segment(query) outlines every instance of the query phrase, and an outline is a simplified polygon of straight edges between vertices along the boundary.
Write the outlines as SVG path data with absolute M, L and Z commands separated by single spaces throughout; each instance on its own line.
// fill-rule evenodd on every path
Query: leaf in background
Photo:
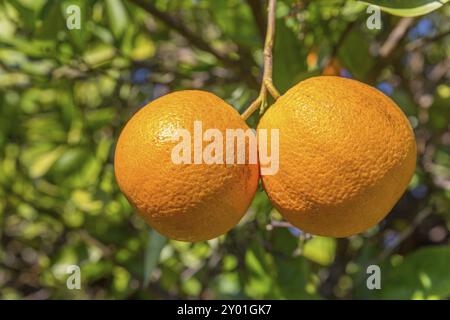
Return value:
M 45 175 L 52 166 L 60 157 L 64 152 L 66 148 L 65 146 L 61 146 L 51 151 L 43 154 L 35 159 L 33 163 L 30 168 L 30 176 L 33 178 L 37 178 Z
M 357 32 L 353 32 L 348 35 L 343 43 L 338 55 L 340 60 L 343 64 L 355 78 L 360 79 L 364 79 L 365 77 L 371 69 L 374 61 L 369 52 L 369 44 L 366 36 L 359 31 Z
M 315 236 L 305 244 L 304 249 L 304 256 L 309 259 L 321 265 L 326 266 L 330 265 L 334 260 L 336 244 L 336 240 L 334 238 Z
M 91 110 L 88 112 L 86 112 L 86 123 L 89 128 L 94 129 L 98 129 L 105 126 L 109 125 L 113 120 L 116 115 L 115 114 L 116 108 L 103 108 L 101 109 L 97 109 Z
M 160 253 L 167 242 L 167 238 L 164 237 L 155 231 L 156 230 L 151 229 L 148 234 L 147 247 L 145 252 L 144 263 L 144 286 L 147 286 L 150 280 L 151 275 L 157 265 L 158 265 L 160 257 Z
M 398 89 L 394 91 L 392 95 L 392 99 L 397 103 L 406 115 L 414 115 L 417 113 L 417 109 L 418 107 L 409 94 L 403 90 L 399 89 Z
M 73 190 L 71 197 L 71 201 L 79 210 L 87 212 L 94 212 L 100 210 L 102 207 L 102 202 L 99 200 L 95 199 L 93 195 L 90 193 L 84 190 L 75 190 L 74 192 Z
M 125 8 L 121 0 L 108 0 L 106 1 L 108 20 L 109 18 L 109 24 L 113 34 L 116 39 L 120 39 L 123 35 L 126 29 L 129 22 L 128 16 Z
M 450 278 L 448 277 L 450 262 L 450 247 L 446 246 L 433 246 L 420 249 L 404 257 L 403 261 L 393 266 L 389 265 L 381 265 L 381 290 L 375 290 L 371 291 L 366 288 L 363 291 L 374 298 L 391 299 L 410 299 L 419 298 L 423 299 L 432 298 L 445 298 L 450 296 Z M 367 275 L 361 286 L 365 288 Z
M 265 251 L 257 242 L 253 242 L 246 252 L 245 259 L 246 272 L 245 277 L 245 284 L 244 288 L 245 294 L 251 298 L 259 299 L 266 298 L 273 298 L 275 293 L 273 289 L 275 280 L 273 274 L 270 269 L 270 263 Z
M 299 256 L 293 257 L 278 258 L 274 259 L 275 268 L 277 269 L 276 285 L 284 299 L 311 299 L 312 297 L 306 290 L 310 273 L 307 260 L 304 257 Z
M 113 276 L 112 287 L 118 297 L 121 298 L 125 297 L 127 293 L 130 289 L 129 283 L 131 279 L 131 276 L 128 270 L 120 266 L 115 266 L 113 270 Z
M 442 84 L 437 89 L 434 101 L 430 108 L 429 114 L 430 118 L 430 123 L 432 127 L 436 130 L 443 130 L 447 127 L 450 122 L 450 86 Z
M 75 147 L 67 150 L 59 157 L 52 167 L 49 173 L 58 177 L 66 178 L 66 176 L 71 174 L 80 168 L 80 163 L 84 163 L 88 156 L 91 151 L 84 147 Z
M 13 37 L 15 38 L 2 39 L 2 43 L 7 46 L 17 50 L 21 54 L 15 53 L 18 55 L 14 59 L 23 57 L 22 54 L 24 54 L 33 58 L 42 58 L 47 57 L 55 53 L 56 43 L 55 41 L 39 39 L 26 39 L 19 37 Z M 4 57 L 1 58 L 4 59 Z
M 294 256 L 294 252 L 298 247 L 298 238 L 293 236 L 286 228 L 276 228 L 271 231 L 271 242 L 273 247 L 273 251 L 279 254 L 273 261 L 276 276 L 275 277 L 274 285 L 281 298 L 288 299 L 310 299 L 316 297 L 311 293 L 307 292 L 308 281 L 311 274 L 307 259 L 302 256 Z
M 131 58 L 135 60 L 141 60 L 149 59 L 155 55 L 156 49 L 155 45 L 151 38 L 146 35 L 141 33 L 136 37 L 134 46 L 130 53 Z
M 220 28 L 222 32 L 233 40 L 240 44 L 248 46 L 257 46 L 261 44 L 261 39 L 256 36 L 258 33 L 255 27 L 255 23 L 253 19 L 251 11 L 247 5 L 243 5 L 241 1 L 231 0 L 226 1 L 214 1 L 210 2 L 211 9 L 210 10 L 216 23 Z
M 39 14 L 39 18 L 42 22 L 39 28 L 36 29 L 35 36 L 36 38 L 41 39 L 51 40 L 56 41 L 58 32 L 64 28 L 65 29 L 64 18 L 60 9 L 60 3 L 56 1 L 47 1 L 41 10 Z
M 26 27 L 31 29 L 34 28 L 35 24 L 35 20 L 36 14 L 35 16 L 35 11 L 23 5 L 20 1 L 16 0 L 8 0 L 9 4 L 13 6 L 19 13 L 21 17 L 21 21 L 22 20 L 26 26 Z
M 276 24 L 277 36 L 275 37 L 274 52 L 274 82 L 277 88 L 283 93 L 299 81 L 301 73 L 307 71 L 306 58 L 306 51 L 302 51 L 301 42 L 291 29 L 286 26 L 285 20 L 282 18 L 277 20 Z
M 84 54 L 84 59 L 88 64 L 92 66 L 96 66 L 107 62 L 115 57 L 116 53 L 115 48 L 112 46 L 105 44 L 98 44 L 98 45 L 90 47 Z
M 366 0 L 362 2 L 379 6 L 382 10 L 396 16 L 411 17 L 423 15 L 438 9 L 448 2 L 448 0 L 438 0 L 440 1 L 432 0 Z

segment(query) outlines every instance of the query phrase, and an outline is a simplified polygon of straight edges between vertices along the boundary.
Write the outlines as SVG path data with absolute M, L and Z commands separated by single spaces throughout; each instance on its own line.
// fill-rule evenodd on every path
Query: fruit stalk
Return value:
M 273 54 L 272 54 L 274 42 L 275 30 L 275 16 L 276 0 L 269 0 L 268 7 L 268 18 L 267 29 L 264 48 L 264 67 L 263 78 L 260 92 L 258 96 L 244 112 L 241 117 L 245 120 L 248 118 L 259 108 L 263 111 L 267 103 L 267 91 L 276 100 L 280 95 L 278 91 L 275 87 L 273 83 L 272 77 L 273 71 Z

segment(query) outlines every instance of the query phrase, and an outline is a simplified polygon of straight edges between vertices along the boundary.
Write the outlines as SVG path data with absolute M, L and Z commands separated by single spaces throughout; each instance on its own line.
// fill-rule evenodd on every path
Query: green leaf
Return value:
M 275 293 L 272 291 L 274 278 L 270 271 L 269 262 L 262 248 L 257 244 L 253 244 L 252 247 L 247 250 L 245 257 L 246 273 L 245 286 L 244 291 L 249 297 L 258 299 L 270 297 Z
M 109 24 L 115 38 L 117 39 L 121 38 L 125 31 L 129 22 L 128 16 L 125 8 L 121 0 L 107 0 L 106 2 L 108 18 L 109 20 Z
M 411 17 L 424 15 L 438 9 L 448 2 L 448 0 L 438 0 L 440 1 L 432 0 L 367 0 L 362 2 L 370 4 L 379 6 L 382 10 L 396 16 Z
M 429 113 L 431 126 L 436 130 L 443 130 L 447 127 L 450 122 L 450 96 L 445 96 L 444 92 L 447 90 L 450 92 L 450 87 L 443 84 L 438 87 L 437 93 L 438 93 L 435 97 L 433 104 L 431 105 Z
M 107 62 L 111 60 L 115 57 L 116 52 L 114 47 L 106 44 L 99 44 L 89 48 L 84 54 L 84 59 L 88 64 L 92 66 L 96 66 Z
M 131 289 L 130 288 L 129 283 L 131 279 L 131 276 L 129 272 L 124 268 L 120 266 L 115 266 L 113 270 L 113 278 L 112 287 L 113 289 L 119 297 L 125 296 L 126 292 Z
M 148 285 L 152 273 L 158 264 L 160 258 L 160 254 L 163 248 L 167 242 L 167 238 L 164 237 L 155 231 L 156 230 L 151 229 L 148 234 L 147 247 L 145 252 L 144 263 L 144 286 Z
M 226 1 L 214 1 L 210 2 L 211 9 L 210 10 L 216 23 L 217 23 L 223 33 L 235 41 L 244 45 L 253 46 L 261 44 L 261 39 L 257 36 L 258 34 L 253 19 L 252 14 L 248 6 L 242 5 L 242 1 L 231 0 Z
M 62 176 L 70 174 L 74 172 L 79 169 L 80 163 L 84 163 L 90 153 L 88 149 L 81 147 L 77 147 L 66 150 L 61 156 L 54 164 L 51 169 L 51 173 L 57 176 Z
M 9 3 L 11 5 L 18 11 L 21 17 L 21 19 L 28 28 L 33 28 L 35 23 L 35 13 L 32 9 L 25 6 L 19 1 L 17 0 L 10 0 Z
M 302 51 L 301 42 L 292 30 L 286 26 L 285 20 L 282 18 L 277 20 L 276 24 L 277 36 L 275 37 L 274 52 L 274 82 L 277 88 L 283 93 L 290 88 L 300 80 L 301 74 L 307 70 L 306 61 L 306 55 L 305 51 Z
M 51 56 L 56 53 L 56 43 L 55 41 L 39 39 L 26 39 L 18 37 L 13 37 L 15 38 L 2 39 L 3 44 L 16 50 L 21 54 L 25 54 L 33 58 L 41 58 Z M 16 58 L 20 58 L 19 53 Z
M 306 299 L 312 297 L 305 291 L 308 284 L 309 270 L 307 260 L 303 257 L 297 256 L 295 257 L 281 257 L 274 259 L 274 262 L 277 273 L 277 277 L 276 285 L 282 297 L 286 299 Z
M 353 32 L 348 35 L 343 43 L 338 55 L 339 58 L 342 63 L 349 71 L 353 75 L 358 79 L 364 79 L 373 66 L 374 61 L 369 52 L 369 43 L 366 36 L 360 32 Z
M 56 41 L 58 32 L 65 29 L 64 20 L 61 10 L 60 3 L 55 1 L 48 1 L 42 8 L 39 17 L 42 22 L 41 26 L 36 30 L 35 34 L 36 38 L 41 39 L 51 40 Z
M 301 299 L 314 298 L 315 296 L 311 293 L 307 292 L 308 281 L 310 276 L 310 271 L 308 261 L 302 256 L 296 256 L 294 253 L 298 247 L 298 238 L 294 237 L 286 228 L 277 228 L 271 231 L 271 236 L 272 250 L 277 253 L 277 257 L 273 259 L 273 266 L 276 280 L 273 285 L 278 296 L 272 296 L 269 298 L 276 298 L 280 297 L 286 299 Z
M 52 166 L 60 157 L 64 152 L 66 148 L 65 146 L 60 146 L 55 149 L 51 152 L 45 153 L 38 157 L 33 163 L 30 168 L 30 176 L 33 178 L 37 178 L 42 176 L 45 175 Z
M 420 249 L 405 257 L 403 261 L 397 265 L 393 266 L 381 266 L 381 290 L 375 290 L 382 299 L 404 299 L 419 298 L 423 299 L 438 298 L 445 298 L 450 296 L 450 279 L 448 275 L 450 263 L 450 247 L 446 246 L 433 246 Z
M 336 242 L 334 238 L 315 236 L 305 244 L 304 251 L 304 256 L 312 261 L 324 266 L 328 266 L 333 262 L 335 254 Z
M 93 129 L 98 129 L 111 123 L 116 115 L 115 114 L 116 109 L 114 108 L 104 108 L 100 109 L 95 109 L 86 113 L 86 121 L 88 126 Z

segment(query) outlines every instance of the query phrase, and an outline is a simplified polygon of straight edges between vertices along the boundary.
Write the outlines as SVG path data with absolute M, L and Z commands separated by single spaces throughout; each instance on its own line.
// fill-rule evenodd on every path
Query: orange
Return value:
M 323 70 L 322 73 L 322 75 L 327 76 L 338 76 L 340 73 L 342 68 L 339 59 L 338 59 L 334 57 L 331 60 Z
M 316 68 L 318 64 L 318 53 L 316 48 L 313 48 L 308 54 L 306 58 L 306 62 L 308 67 L 308 70 L 312 70 Z
M 186 129 L 192 134 L 191 149 L 194 154 L 194 121 L 201 121 L 203 132 L 209 129 L 217 129 L 222 133 L 225 141 L 225 129 L 249 129 L 238 112 L 225 102 L 211 93 L 193 90 L 175 92 L 164 96 L 150 103 L 135 114 L 125 126 L 118 140 L 115 153 L 115 174 L 120 189 L 149 225 L 165 236 L 173 239 L 192 242 L 211 239 L 225 233 L 237 224 L 247 210 L 257 189 L 259 176 L 259 164 L 250 164 L 247 157 L 245 164 L 207 164 L 184 163 L 177 164 L 172 161 L 172 151 L 181 140 L 174 139 L 177 129 Z M 205 148 L 209 143 L 202 142 Z M 223 155 L 226 146 L 224 142 Z
M 279 170 L 274 176 L 267 175 L 262 177 L 264 187 L 270 199 L 278 211 L 291 223 L 306 232 L 323 236 L 344 237 L 359 233 L 375 225 L 384 218 L 401 196 L 408 184 L 414 172 L 416 160 L 416 144 L 411 126 L 399 107 L 389 98 L 379 91 L 358 81 L 332 76 L 321 76 L 308 79 L 299 83 L 278 99 L 268 110 L 261 119 L 258 129 L 279 129 Z

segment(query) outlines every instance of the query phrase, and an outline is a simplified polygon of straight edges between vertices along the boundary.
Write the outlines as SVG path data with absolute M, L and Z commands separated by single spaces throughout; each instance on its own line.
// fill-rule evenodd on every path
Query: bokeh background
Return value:
M 277 31 L 274 53 L 274 83 L 283 92 L 301 79 L 321 74 L 330 74 L 354 78 L 378 87 L 398 103 L 409 118 L 416 134 L 418 147 L 417 170 L 407 191 L 388 217 L 371 231 L 345 239 L 308 236 L 287 224 L 271 206 L 264 192 L 259 191 L 248 213 L 238 226 L 225 236 L 206 242 L 191 244 L 167 240 L 153 231 L 137 216 L 118 189 L 113 172 L 114 145 L 120 130 L 131 115 L 148 102 L 170 91 L 191 88 L 212 91 L 242 112 L 257 95 L 261 77 L 262 49 L 266 25 L 265 0 L 105 0 L 0 0 L 0 299 L 149 299 L 198 298 L 346 299 L 450 299 L 450 249 L 449 245 L 450 203 L 450 5 L 428 13 L 420 5 L 438 1 L 393 1 L 400 9 L 396 14 L 407 14 L 405 3 L 417 5 L 421 15 L 406 18 L 382 11 L 382 29 L 367 29 L 367 5 L 356 1 L 309 1 L 279 0 L 277 7 Z M 368 290 L 366 268 L 373 263 L 381 266 L 381 290 Z M 73 264 L 81 266 L 81 290 L 68 290 L 66 267 Z M 67 7 L 74 4 L 81 8 L 81 30 L 70 30 L 66 27 Z M 248 121 L 254 128 L 260 115 L 255 114 Z

